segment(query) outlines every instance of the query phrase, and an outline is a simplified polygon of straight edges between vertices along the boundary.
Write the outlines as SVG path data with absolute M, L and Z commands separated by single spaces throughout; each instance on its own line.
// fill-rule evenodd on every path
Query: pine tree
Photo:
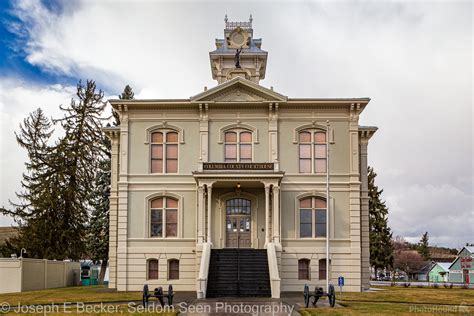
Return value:
M 417 248 L 418 253 L 422 256 L 425 261 L 430 259 L 429 243 L 429 239 L 428 232 L 425 232 L 422 236 L 422 238 L 421 238 Z
M 62 245 L 58 243 L 59 232 L 56 228 L 62 226 L 64 220 L 61 215 L 62 205 L 56 190 L 62 185 L 62 181 L 57 172 L 57 167 L 54 161 L 57 154 L 56 148 L 48 144 L 53 132 L 51 123 L 42 110 L 38 109 L 27 117 L 20 126 L 20 131 L 16 135 L 17 143 L 27 151 L 28 159 L 25 165 L 27 170 L 23 175 L 21 183 L 23 191 L 16 194 L 20 201 L 19 203 L 11 203 L 13 207 L 12 211 L 4 209 L 0 210 L 4 214 L 11 215 L 19 226 L 19 235 L 7 241 L 5 248 L 11 253 L 19 253 L 21 248 L 26 248 L 30 257 L 56 259 L 63 259 L 63 252 Z
M 374 268 L 376 277 L 378 276 L 378 270 L 393 267 L 393 253 L 392 234 L 391 230 L 388 226 L 388 209 L 384 201 L 382 201 L 381 196 L 383 190 L 379 190 L 375 183 L 375 179 L 377 175 L 370 166 L 368 170 L 369 220 L 370 257 L 370 265 Z
M 119 95 L 119 99 L 127 100 L 131 100 L 134 99 L 134 94 L 133 89 L 129 86 L 131 85 L 126 85 L 121 95 Z M 113 110 L 112 109 L 112 113 L 114 118 L 114 126 L 116 126 L 120 125 L 120 119 L 118 113 Z
M 109 139 L 104 134 L 101 141 L 105 151 L 105 155 L 100 159 L 98 171 L 96 175 L 91 215 L 89 227 L 88 250 L 91 260 L 97 263 L 101 262 L 101 271 L 99 277 L 99 283 L 103 283 L 108 262 L 109 238 L 109 201 L 111 185 L 111 144 Z
M 101 116 L 106 104 L 103 100 L 103 91 L 96 91 L 96 85 L 94 81 L 87 81 L 85 86 L 80 81 L 77 87 L 77 100 L 72 99 L 69 107 L 60 107 L 65 113 L 63 118 L 53 121 L 60 123 L 65 132 L 65 136 L 60 141 L 57 146 L 58 154 L 54 163 L 59 167 L 57 172 L 62 179 L 63 185 L 57 191 L 64 205 L 62 215 L 65 220 L 64 226 L 56 228 L 62 232 L 58 241 L 63 245 L 64 253 L 70 259 L 80 259 L 86 252 L 87 225 L 90 211 L 95 203 L 94 194 L 94 182 L 96 178 L 96 171 L 99 166 L 100 159 L 106 152 L 102 145 L 103 134 L 101 122 L 107 119 Z

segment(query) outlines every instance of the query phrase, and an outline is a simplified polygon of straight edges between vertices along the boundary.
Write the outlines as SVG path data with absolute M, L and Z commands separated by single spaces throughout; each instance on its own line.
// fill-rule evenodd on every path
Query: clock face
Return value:
M 228 43 L 231 48 L 238 48 L 242 47 L 247 48 L 247 43 L 249 36 L 247 32 L 242 29 L 238 27 L 232 31 L 228 38 L 229 42 L 230 43 Z
M 240 45 L 241 46 L 245 43 L 245 39 L 243 34 L 241 33 L 237 33 L 237 32 L 233 34 L 232 39 L 232 40 L 236 45 Z

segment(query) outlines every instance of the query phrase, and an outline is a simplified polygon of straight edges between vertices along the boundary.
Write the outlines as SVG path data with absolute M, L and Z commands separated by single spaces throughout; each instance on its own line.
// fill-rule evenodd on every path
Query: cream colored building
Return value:
M 267 53 L 261 49 L 262 40 L 253 38 L 252 22 L 229 22 L 226 17 L 225 37 L 216 41 L 216 50 L 210 53 L 212 76 L 219 84 L 186 99 L 109 100 L 122 119 L 120 126 L 104 128 L 112 143 L 112 191 L 110 201 L 110 287 L 120 291 L 141 290 L 145 283 L 151 287 L 173 285 L 176 290 L 196 291 L 198 297 L 206 297 L 212 253 L 225 248 L 249 248 L 266 250 L 272 298 L 284 291 L 302 291 L 304 284 L 324 286 L 326 263 L 326 219 L 329 218 L 330 260 L 330 282 L 336 285 L 338 276 L 345 276 L 345 291 L 360 291 L 369 286 L 369 252 L 367 174 L 367 144 L 377 128 L 359 126 L 359 116 L 369 102 L 370 98 L 291 98 L 259 84 L 265 77 Z M 326 143 L 329 147 L 330 184 L 329 209 L 326 216 Z M 235 53 L 241 48 L 240 59 Z

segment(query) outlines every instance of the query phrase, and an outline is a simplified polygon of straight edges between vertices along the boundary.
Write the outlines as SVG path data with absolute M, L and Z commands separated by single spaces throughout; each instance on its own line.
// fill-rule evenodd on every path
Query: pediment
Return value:
M 238 77 L 224 83 L 197 95 L 191 98 L 191 101 L 202 101 L 225 102 L 261 102 L 268 101 L 279 102 L 286 101 L 287 97 L 242 78 Z

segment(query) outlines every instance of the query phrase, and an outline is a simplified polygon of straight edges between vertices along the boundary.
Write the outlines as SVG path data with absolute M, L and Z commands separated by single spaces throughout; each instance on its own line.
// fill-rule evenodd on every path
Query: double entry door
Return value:
M 226 248 L 251 248 L 251 227 L 252 223 L 251 218 L 251 201 L 243 198 L 234 198 L 226 201 Z

